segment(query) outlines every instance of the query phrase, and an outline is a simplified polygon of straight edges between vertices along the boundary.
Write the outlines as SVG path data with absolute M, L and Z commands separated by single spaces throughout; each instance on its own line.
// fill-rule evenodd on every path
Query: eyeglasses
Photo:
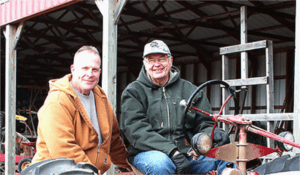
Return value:
M 146 59 L 147 63 L 152 65 L 156 63 L 156 61 L 159 61 L 157 62 L 161 64 L 167 62 L 168 58 L 165 54 L 164 56 L 159 57 L 161 58 L 156 59 L 152 58 Z

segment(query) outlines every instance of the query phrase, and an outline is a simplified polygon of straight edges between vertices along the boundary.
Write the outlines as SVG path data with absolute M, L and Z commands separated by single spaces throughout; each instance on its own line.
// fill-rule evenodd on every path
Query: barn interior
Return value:
M 222 79 L 222 57 L 220 53 L 220 48 L 241 44 L 241 7 L 246 7 L 246 27 L 247 32 L 246 39 L 248 43 L 265 40 L 273 41 L 274 75 L 274 113 L 281 113 L 293 112 L 295 39 L 295 0 L 269 1 L 173 1 L 156 0 L 146 1 L 128 0 L 122 11 L 118 22 L 117 53 L 117 97 L 116 116 L 120 116 L 120 100 L 121 94 L 128 84 L 136 79 L 142 66 L 142 56 L 144 45 L 155 39 L 163 40 L 169 46 L 174 60 L 173 64 L 180 69 L 182 78 L 186 79 L 198 86 L 209 80 L 216 79 Z M 70 72 L 70 66 L 73 61 L 73 56 L 77 49 L 83 45 L 94 45 L 102 54 L 102 30 L 103 20 L 102 15 L 93 1 L 82 1 L 23 21 L 24 25 L 20 38 L 16 47 L 17 53 L 17 61 L 16 65 L 17 75 L 16 113 L 28 118 L 27 127 L 21 122 L 17 122 L 17 131 L 36 138 L 37 111 L 42 105 L 48 92 L 49 80 L 61 77 Z M 266 113 L 267 109 L 266 90 L 264 85 L 257 85 L 246 88 L 247 90 L 237 96 L 239 101 L 239 113 L 246 114 Z M 265 50 L 248 51 L 249 65 L 249 77 L 264 76 L 266 63 L 265 58 Z M 1 30 L 1 102 L 0 111 L 4 112 L 5 106 L 5 48 L 5 37 Z M 239 52 L 229 55 L 229 65 L 228 70 L 230 79 L 241 79 L 241 56 Z M 218 111 L 222 103 L 221 87 L 213 86 L 205 89 L 214 111 Z M 292 131 L 292 121 L 288 122 L 280 122 L 275 129 Z M 228 113 L 233 113 L 234 108 L 230 107 Z M 101 79 L 98 84 L 101 86 Z

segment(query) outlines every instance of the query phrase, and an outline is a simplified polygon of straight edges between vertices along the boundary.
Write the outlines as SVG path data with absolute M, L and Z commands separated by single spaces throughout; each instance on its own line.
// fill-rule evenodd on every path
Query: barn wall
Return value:
M 217 79 L 222 80 L 222 67 L 221 69 L 222 61 L 215 61 L 211 63 L 211 75 L 208 75 L 208 72 L 205 67 L 201 63 L 189 64 L 185 64 L 177 65 L 181 72 L 181 77 L 197 85 L 199 85 L 209 80 Z M 275 102 L 275 113 L 278 113 L 282 107 L 286 94 L 287 88 L 286 82 L 287 75 L 286 71 L 287 67 L 293 67 L 293 65 L 286 65 L 288 60 L 287 59 L 288 55 L 287 52 L 282 52 L 278 53 L 274 53 L 274 79 L 275 88 L 274 86 Z M 266 113 L 266 85 L 249 86 L 248 88 L 245 100 L 243 114 L 258 113 Z M 256 77 L 265 76 L 266 67 L 265 54 L 258 55 L 254 56 L 249 55 L 249 60 L 253 60 L 253 69 L 251 69 L 251 65 L 249 62 L 249 72 L 251 72 L 250 77 Z M 221 89 L 219 85 L 211 85 L 209 91 L 205 87 L 204 91 L 208 93 L 207 95 L 210 101 L 212 107 L 215 112 L 217 112 L 221 105 Z M 230 79 L 237 79 L 240 75 L 240 61 L 235 58 L 229 58 L 229 75 Z M 121 76 L 119 83 L 121 82 L 119 94 L 123 91 L 127 84 L 135 80 L 137 78 L 133 74 L 129 72 L 125 72 L 118 75 Z M 243 96 L 241 93 L 239 96 L 239 104 L 241 105 L 243 100 Z M 230 114 L 233 114 L 233 108 L 230 108 Z M 234 105 L 232 100 L 229 105 L 233 107 Z M 256 102 L 252 102 L 252 97 L 253 99 Z M 196 72 L 198 75 L 193 74 Z

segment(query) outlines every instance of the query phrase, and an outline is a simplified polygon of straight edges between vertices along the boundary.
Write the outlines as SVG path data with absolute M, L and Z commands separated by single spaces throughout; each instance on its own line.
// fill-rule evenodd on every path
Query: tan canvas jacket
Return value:
M 57 158 L 62 157 L 74 159 L 76 163 L 79 162 L 87 162 L 94 165 L 103 173 L 108 170 L 112 162 L 118 166 L 131 169 L 126 162 L 126 158 L 128 153 L 120 136 L 120 132 L 118 123 L 111 106 L 103 90 L 97 85 L 93 90 L 94 93 L 99 124 L 103 140 L 102 144 L 98 148 L 98 135 L 92 124 L 90 119 L 85 110 L 78 97 L 71 86 L 69 82 L 72 78 L 71 74 L 69 74 L 60 79 L 50 81 L 50 91 L 43 105 L 39 111 L 38 114 L 39 121 L 38 128 L 37 151 L 33 159 L 33 163 L 39 161 L 52 158 Z

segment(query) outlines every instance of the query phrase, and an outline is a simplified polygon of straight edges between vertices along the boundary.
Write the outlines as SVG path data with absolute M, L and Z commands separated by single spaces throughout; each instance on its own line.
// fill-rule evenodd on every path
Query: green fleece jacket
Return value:
M 170 81 L 163 87 L 152 82 L 146 72 L 144 66 L 142 69 L 137 80 L 128 85 L 122 94 L 121 101 L 121 105 L 122 111 L 120 123 L 122 133 L 128 141 L 129 160 L 131 161 L 134 156 L 140 152 L 153 150 L 157 150 L 169 155 L 174 149 L 178 149 L 181 153 L 186 153 L 191 146 L 186 141 L 182 123 L 184 117 L 184 107 L 179 106 L 182 99 L 188 99 L 197 87 L 188 81 L 181 79 L 179 70 L 176 67 L 172 66 L 170 73 Z M 193 111 L 187 113 L 186 120 L 186 128 L 190 139 L 195 134 L 201 132 L 210 134 L 214 123 L 209 116 Z M 206 96 L 202 90 L 196 97 L 194 106 L 207 112 L 211 113 L 211 106 Z

